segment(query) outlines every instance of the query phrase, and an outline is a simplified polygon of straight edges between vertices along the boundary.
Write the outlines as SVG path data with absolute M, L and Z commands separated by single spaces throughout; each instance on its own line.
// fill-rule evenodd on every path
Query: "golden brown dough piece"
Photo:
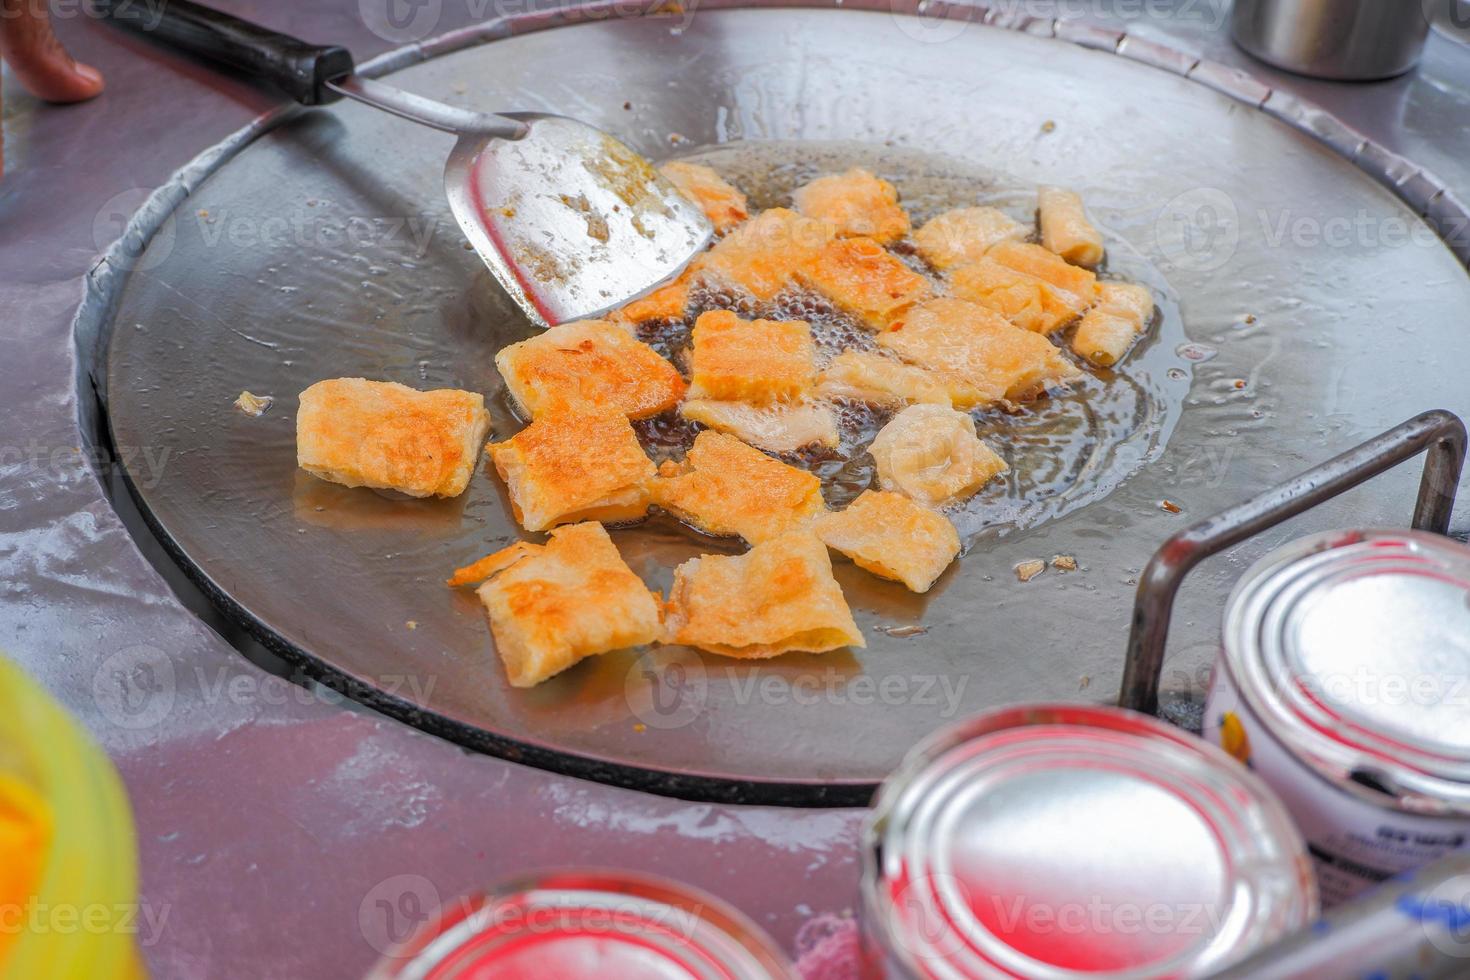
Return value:
M 659 167 L 660 173 L 672 182 L 681 194 L 698 205 L 709 219 L 717 233 L 724 233 L 748 218 L 748 207 L 745 195 L 708 166 L 679 161 L 671 161 Z
M 480 583 L 525 557 L 539 553 L 544 546 L 529 542 L 519 541 L 466 566 L 456 569 L 446 583 L 451 589 Z
M 874 351 L 848 350 L 834 358 L 820 376 L 817 391 L 822 397 L 847 399 L 890 408 L 919 403 L 939 404 L 951 408 L 951 399 L 945 386 L 924 369 L 907 364 L 895 357 Z
M 1017 327 L 1048 335 L 1075 319 L 1087 307 L 1087 301 L 1032 275 L 1004 266 L 992 259 L 983 258 L 975 263 L 952 269 L 949 279 L 952 294 L 958 298 L 973 302 L 999 313 Z
M 689 304 L 691 289 L 699 274 L 700 259 L 696 258 L 681 276 L 672 282 L 653 291 L 641 298 L 634 300 L 610 315 L 615 321 L 636 324 L 652 321 L 676 321 L 684 318 Z
M 614 650 L 655 642 L 661 629 L 661 595 L 650 591 L 622 559 L 602 525 L 590 522 L 553 529 L 545 546 L 521 541 L 458 572 L 450 584 L 467 584 L 482 578 L 490 579 L 476 591 L 486 609 L 497 648 L 513 687 L 530 688 L 588 657 Z
M 948 519 L 900 494 L 883 491 L 867 490 L 844 510 L 820 517 L 815 528 L 824 544 L 850 558 L 860 567 L 880 577 L 901 582 L 914 593 L 926 593 L 961 550 L 958 533 Z
M 699 268 L 706 278 L 736 286 L 760 300 L 770 300 L 792 282 L 796 271 L 833 239 L 836 230 L 830 224 L 805 217 L 787 209 L 772 208 L 734 229 L 698 260 Z
M 1106 282 L 1098 284 L 1098 305 L 1086 314 L 1074 334 L 1072 346 L 1074 353 L 1101 367 L 1109 367 L 1117 363 L 1149 325 L 1155 309 L 1153 297 L 1147 288 L 1136 284 Z
M 495 357 L 495 364 L 517 404 L 532 418 L 557 409 L 604 410 L 637 419 L 655 415 L 679 403 L 687 387 L 673 366 L 647 345 L 633 338 L 627 328 L 604 321 L 580 321 L 553 327 L 526 340 L 503 348 Z
M 650 487 L 653 502 L 690 524 L 712 535 L 738 535 L 754 545 L 809 522 L 825 510 L 820 480 L 812 473 L 787 465 L 729 435 L 713 431 L 700 432 L 683 463 L 665 462 Z
M 968 414 L 939 405 L 914 405 L 901 412 L 885 425 L 871 443 L 869 451 L 875 461 L 879 484 L 885 490 L 901 494 L 923 505 L 937 508 L 968 498 L 986 482 L 1009 469 L 1005 461 L 977 436 L 973 419 Z
M 954 298 L 938 298 L 912 308 L 876 338 L 880 346 L 929 371 L 945 385 L 956 408 L 1021 402 L 1082 373 L 1043 336 L 1016 327 L 992 310 Z
M 692 332 L 690 399 L 740 400 L 759 405 L 796 399 L 810 393 L 816 380 L 815 349 L 809 326 L 801 321 L 743 320 L 731 311 L 717 310 L 700 315 Z
M 991 247 L 1003 241 L 1023 241 L 1032 230 L 994 207 L 967 207 L 944 212 L 924 224 L 914 235 L 914 240 L 921 257 L 936 269 L 945 270 L 979 261 Z
M 677 567 L 666 607 L 664 643 L 691 645 L 717 654 L 746 659 L 768 658 L 790 651 L 823 652 L 843 647 L 866 645 L 832 572 L 827 549 L 810 530 L 797 530 L 763 543 L 741 556 L 704 555 Z
M 1042 186 L 1038 194 L 1038 215 L 1043 246 L 1070 263 L 1089 268 L 1095 268 L 1104 258 L 1104 243 L 1101 235 L 1087 218 L 1081 197 L 1074 192 L 1056 187 Z
M 396 383 L 346 378 L 317 382 L 301 394 L 297 423 L 297 465 L 318 478 L 347 486 L 395 490 L 416 497 L 456 497 L 466 489 L 491 423 L 481 394 L 451 389 L 420 391 Z
M 834 240 L 810 256 L 796 274 L 800 281 L 829 300 L 840 309 L 858 318 L 872 330 L 882 329 L 901 311 L 933 293 L 928 279 L 910 269 L 873 239 L 860 237 Z
M 1095 291 L 1096 275 L 1090 271 L 1070 264 L 1044 247 L 1030 243 L 1006 241 L 998 244 L 986 253 L 987 257 L 1009 268 L 1038 278 L 1065 292 L 1077 297 L 1083 306 L 1089 305 Z
M 898 204 L 898 194 L 893 185 L 862 168 L 853 168 L 844 173 L 820 177 L 797 189 L 792 197 L 797 208 L 803 215 L 831 223 L 842 237 L 865 236 L 884 245 L 902 238 L 910 231 L 909 217 Z
M 528 530 L 540 532 L 558 524 L 585 521 L 626 522 L 643 517 L 649 505 L 648 484 L 656 472 L 626 417 L 616 413 L 561 410 L 542 415 L 510 440 L 490 445 L 488 453 L 508 489 L 515 518 Z
M 680 412 L 683 417 L 720 432 L 728 433 L 753 446 L 779 453 L 790 453 L 810 446 L 835 447 L 839 442 L 835 416 L 827 405 L 817 402 L 798 402 L 757 406 L 741 401 L 725 401 L 705 399 L 688 399 L 681 405 Z

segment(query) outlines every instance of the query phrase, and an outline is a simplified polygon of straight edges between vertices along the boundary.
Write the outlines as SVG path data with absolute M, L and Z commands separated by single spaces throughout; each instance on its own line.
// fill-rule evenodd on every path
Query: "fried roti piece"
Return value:
M 653 321 L 665 322 L 682 320 L 685 316 L 689 305 L 691 290 L 699 274 L 699 259 L 697 259 L 674 281 L 648 294 L 625 305 L 610 315 L 615 321 L 636 324 Z
M 557 410 L 541 416 L 511 439 L 490 445 L 488 453 L 507 487 L 515 517 L 527 531 L 542 531 L 559 524 L 583 521 L 625 522 L 643 518 L 649 505 L 648 484 L 656 472 L 625 415 L 603 411 Z
M 562 408 L 619 413 L 634 419 L 649 417 L 673 407 L 682 399 L 687 387 L 675 368 L 647 345 L 633 338 L 626 327 L 595 319 L 559 325 L 526 340 L 503 348 L 495 357 L 495 364 L 517 404 L 532 418 Z
M 1096 308 L 1112 315 L 1126 318 L 1143 325 L 1153 317 L 1156 305 L 1152 294 L 1148 288 L 1140 284 L 1114 281 L 1098 283 Z
M 899 413 L 875 437 L 868 450 L 875 460 L 879 484 L 885 490 L 899 493 L 925 506 L 942 507 L 969 497 L 986 482 L 1009 469 L 1005 461 L 977 437 L 973 419 L 966 413 L 935 405 L 914 405 Z
M 659 167 L 659 172 L 670 181 L 681 194 L 699 206 L 711 222 L 716 232 L 722 235 L 748 218 L 748 207 L 745 195 L 708 166 L 680 161 L 671 161 Z
M 451 589 L 481 583 L 523 558 L 540 552 L 544 546 L 529 542 L 519 541 L 466 566 L 456 569 L 446 583 Z
M 788 401 L 810 394 L 816 379 L 816 350 L 808 324 L 801 321 L 744 320 L 727 310 L 715 310 L 700 315 L 692 332 L 690 397 L 696 399 L 737 400 L 759 405 Z
M 814 474 L 785 464 L 733 437 L 716 431 L 702 431 L 682 462 L 665 461 L 650 488 L 653 502 L 696 528 L 713 535 L 737 535 L 754 544 L 774 538 L 796 527 L 807 524 L 825 510 L 820 481 Z
M 476 591 L 487 611 L 496 646 L 512 687 L 529 688 L 589 657 L 615 650 L 656 642 L 661 630 L 661 595 L 650 591 L 625 563 L 603 527 L 594 521 L 554 529 L 545 545 L 520 542 L 457 573 L 451 584 L 468 584 L 483 577 L 490 579 Z
M 881 330 L 901 311 L 932 294 L 932 287 L 925 277 L 915 272 L 871 238 L 858 237 L 834 240 L 813 254 L 798 270 L 797 277 L 802 283 L 828 299 L 841 310 L 859 319 L 871 329 Z
M 860 567 L 882 578 L 898 581 L 915 593 L 926 593 L 961 550 L 957 530 L 944 516 L 898 493 L 869 490 L 864 492 L 845 509 L 819 518 L 815 528 L 819 538 L 829 547 L 849 557 Z
M 924 224 L 914 235 L 914 241 L 920 256 L 933 267 L 942 271 L 979 261 L 992 246 L 1004 241 L 1024 241 L 1032 230 L 997 208 L 979 206 L 956 209 L 942 213 Z
M 1145 286 L 1127 283 L 1105 282 L 1098 284 L 1098 304 L 1084 316 L 1073 337 L 1072 350 L 1099 367 L 1110 367 L 1120 360 L 1147 328 L 1153 317 L 1155 305 L 1152 295 Z
M 991 258 L 981 258 L 978 262 L 954 268 L 949 275 L 950 292 L 958 298 L 973 302 L 999 313 L 1016 326 L 1039 333 L 1050 334 L 1078 317 L 1088 305 L 1086 300 L 1058 288 L 1046 281 L 1003 265 Z
M 880 352 L 850 350 L 836 356 L 820 375 L 817 390 L 820 396 L 858 401 L 884 408 L 902 407 L 910 404 L 929 403 L 952 407 L 947 387 L 927 371 Z
M 864 236 L 886 245 L 902 238 L 911 230 L 909 217 L 898 204 L 898 195 L 894 185 L 861 168 L 853 168 L 842 174 L 820 177 L 797 189 L 792 197 L 796 207 L 803 215 L 830 223 L 841 237 Z
M 723 401 L 707 399 L 688 399 L 681 405 L 680 412 L 685 418 L 720 432 L 728 433 L 753 446 L 777 453 L 790 453 L 810 446 L 835 447 L 840 442 L 835 417 L 829 407 L 820 403 L 802 402 L 755 406 L 743 401 Z
M 879 345 L 907 361 L 927 369 L 948 388 L 954 407 L 963 409 L 992 404 L 1012 405 L 1037 395 L 1051 387 L 1080 376 L 1081 372 L 1045 337 L 1014 326 L 997 313 L 976 304 L 953 298 L 938 298 L 912 308 L 876 339 Z
M 706 278 L 736 286 L 760 300 L 770 300 L 792 283 L 795 273 L 835 237 L 835 229 L 830 224 L 803 216 L 789 209 L 772 208 L 734 229 L 698 260 L 699 268 Z
M 465 491 L 490 427 L 490 417 L 481 394 L 451 389 L 419 391 L 397 383 L 345 378 L 320 381 L 302 392 L 296 426 L 298 466 L 320 479 L 347 486 L 395 490 L 414 497 L 456 497 Z
M 1038 190 L 1038 211 L 1042 245 L 1071 264 L 1091 268 L 1096 267 L 1104 258 L 1104 244 L 1101 234 L 1087 218 L 1081 197 L 1076 193 L 1059 187 L 1043 186 Z
M 677 566 L 666 609 L 663 642 L 689 645 L 717 654 L 746 659 L 763 659 L 791 651 L 822 652 L 848 646 L 864 647 L 865 641 L 833 576 L 827 549 L 810 530 L 797 530 L 760 544 L 741 556 L 705 555 Z
M 1093 272 L 1070 264 L 1058 255 L 1039 245 L 1023 242 L 1005 241 L 993 246 L 985 256 L 1004 266 L 1040 279 L 1063 291 L 1079 298 L 1084 306 L 1089 305 L 1095 294 L 1096 276 Z

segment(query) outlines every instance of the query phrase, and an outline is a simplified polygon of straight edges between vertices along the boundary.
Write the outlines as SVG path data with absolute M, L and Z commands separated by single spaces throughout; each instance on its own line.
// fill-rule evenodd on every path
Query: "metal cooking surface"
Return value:
M 322 483 L 294 469 L 295 395 L 321 377 L 356 375 L 486 392 L 500 436 L 513 428 L 491 357 L 528 327 L 459 238 L 437 182 L 449 141 L 352 105 L 302 118 L 249 146 L 199 189 L 151 247 L 123 294 L 114 323 L 107 391 L 112 430 L 146 513 L 226 606 L 357 692 L 463 743 L 581 774 L 686 794 L 811 802 L 858 799 L 918 739 L 951 718 L 1010 700 L 1114 698 L 1137 568 L 1169 533 L 1426 407 L 1470 413 L 1470 394 L 1457 367 L 1470 360 L 1470 285 L 1461 266 L 1395 198 L 1327 149 L 1246 107 L 1182 78 L 1062 42 L 972 25 L 945 31 L 882 13 L 755 9 L 558 28 L 450 55 L 394 76 L 406 88 L 482 107 L 565 112 L 611 131 L 655 159 L 737 139 L 845 140 L 923 149 L 994 173 L 1079 187 L 1109 232 L 1166 275 L 1192 347 L 1149 349 L 1167 414 L 1171 381 L 1190 388 L 1160 456 L 1144 445 L 1123 465 L 1114 491 L 1044 523 L 982 538 L 927 598 L 911 596 L 842 562 L 837 573 L 870 643 L 866 650 L 746 664 L 669 648 L 602 656 L 528 693 L 508 689 L 476 600 L 442 587 L 445 572 L 516 537 L 500 484 L 484 467 L 458 501 L 410 502 Z M 1182 601 L 1165 686 L 1195 694 L 1214 648 L 1224 587 L 1244 566 L 1223 564 L 1193 581 L 1203 598 Z M 1404 521 L 1415 484 L 1408 471 L 1378 482 L 1239 551 L 1242 562 L 1309 527 Z M 674 563 L 700 550 L 686 534 L 660 524 L 614 533 L 631 564 L 653 587 L 667 587 Z M 1016 562 L 1073 553 L 1083 571 L 1016 581 Z M 252 420 L 231 407 L 242 388 L 277 399 L 265 417 Z

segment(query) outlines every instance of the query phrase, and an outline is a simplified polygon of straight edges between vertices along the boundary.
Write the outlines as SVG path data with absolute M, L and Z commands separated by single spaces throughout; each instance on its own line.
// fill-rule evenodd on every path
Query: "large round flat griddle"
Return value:
M 499 480 L 483 467 L 462 499 L 418 502 L 321 483 L 294 468 L 296 394 L 322 377 L 361 376 L 486 392 L 501 436 L 515 429 L 491 357 L 530 330 L 455 233 L 438 181 L 450 140 L 350 104 L 300 117 L 247 146 L 204 182 L 156 237 L 123 290 L 113 322 L 105 394 L 114 438 L 143 511 L 186 568 L 266 642 L 366 701 L 471 747 L 582 775 L 693 797 L 809 803 L 861 800 L 917 739 L 955 717 L 1016 700 L 1115 698 L 1137 570 L 1169 534 L 1424 408 L 1470 413 L 1464 365 L 1470 362 L 1470 284 L 1457 260 L 1387 191 L 1324 146 L 1202 85 L 1107 53 L 1009 31 L 846 10 L 699 10 L 689 23 L 666 18 L 583 24 L 514 37 L 441 57 L 394 76 L 404 87 L 480 107 L 561 111 L 615 132 L 655 159 L 733 140 L 803 139 L 918 148 L 1001 173 L 1081 188 L 1117 246 L 1163 272 L 1183 319 L 1138 355 L 1166 406 L 1112 486 L 1042 521 L 985 534 L 926 598 L 839 563 L 836 571 L 869 642 L 868 649 L 747 664 L 668 647 L 598 657 L 529 692 L 508 688 L 475 597 L 443 587 L 446 572 L 518 537 Z M 1322 526 L 1406 521 L 1415 475 L 1402 472 L 1207 565 L 1181 600 L 1164 690 L 1196 697 L 1211 659 L 1223 594 L 1247 562 L 1283 538 Z M 667 587 L 674 564 L 707 548 L 665 524 L 614 532 L 630 563 L 653 587 Z M 1018 582 L 1015 564 L 1074 554 L 1083 570 Z M 253 420 L 231 406 L 243 388 L 277 399 L 266 416 Z

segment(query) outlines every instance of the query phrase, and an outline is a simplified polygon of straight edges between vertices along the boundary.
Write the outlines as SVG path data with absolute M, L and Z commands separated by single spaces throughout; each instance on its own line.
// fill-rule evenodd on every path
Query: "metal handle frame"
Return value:
M 1447 533 L 1466 453 L 1466 428 L 1461 419 L 1446 410 L 1428 411 L 1274 488 L 1175 534 L 1154 554 L 1139 579 L 1118 704 L 1125 707 L 1155 715 L 1170 619 L 1177 592 L 1185 577 L 1202 560 L 1304 512 L 1426 451 L 1427 455 L 1413 515 L 1413 528 L 1441 534 Z
M 528 124 L 515 119 L 463 109 L 407 92 L 378 81 L 350 75 L 326 83 L 326 88 L 336 93 L 425 126 L 456 135 L 511 140 L 521 140 L 529 131 Z

